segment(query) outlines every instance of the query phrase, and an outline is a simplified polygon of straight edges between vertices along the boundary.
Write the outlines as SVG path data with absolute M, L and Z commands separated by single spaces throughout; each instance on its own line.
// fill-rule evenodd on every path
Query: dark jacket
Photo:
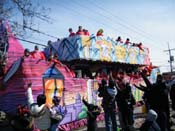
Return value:
M 130 85 L 126 84 L 125 87 L 126 85 L 126 89 L 120 91 L 119 89 L 117 96 L 116 95 L 116 99 L 118 108 L 120 111 L 124 111 L 133 110 L 133 107 L 136 103 L 136 101 L 131 91 L 131 89 Z
M 146 86 L 144 89 L 143 87 L 141 88 L 139 87 L 140 90 L 144 91 L 144 99 L 146 102 L 146 103 L 149 107 L 151 109 L 162 111 L 163 111 L 167 112 L 169 108 L 168 92 L 168 88 L 167 88 L 165 83 L 163 82 L 157 82 L 154 84 L 151 83 L 146 76 L 142 73 L 141 74 L 141 75 L 144 80 L 146 84 Z M 136 87 L 138 88 L 137 85 Z
M 87 131 L 96 131 L 97 127 L 97 124 L 96 119 L 98 115 L 100 115 L 101 110 L 98 106 L 91 104 L 90 104 L 86 101 L 83 99 L 83 102 L 87 108 L 88 109 L 87 114 L 88 115 L 87 122 Z
M 172 101 L 172 109 L 175 110 L 175 82 L 171 87 L 170 94 L 170 98 Z
M 117 90 L 115 86 L 116 85 L 110 85 L 109 83 L 109 86 L 103 85 L 100 86 L 98 90 L 99 94 L 99 98 L 100 97 L 104 98 L 102 100 L 102 106 L 104 110 L 114 110 L 115 108 L 115 98 L 117 94 Z

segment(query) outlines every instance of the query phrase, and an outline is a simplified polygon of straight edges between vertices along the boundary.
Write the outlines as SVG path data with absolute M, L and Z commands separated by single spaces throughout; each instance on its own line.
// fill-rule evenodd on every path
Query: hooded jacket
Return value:
M 27 90 L 27 95 L 28 105 L 31 112 L 34 118 L 34 122 L 36 127 L 37 128 L 41 130 L 46 130 L 50 128 L 51 124 L 51 118 L 50 120 L 51 114 L 48 108 L 47 108 L 45 104 L 44 104 L 40 106 L 39 107 L 37 103 L 34 103 L 32 92 L 32 90 L 33 89 L 29 88 Z
M 116 94 L 117 96 L 117 91 L 116 87 L 112 88 L 107 88 L 107 91 L 109 95 L 113 98 L 115 98 Z

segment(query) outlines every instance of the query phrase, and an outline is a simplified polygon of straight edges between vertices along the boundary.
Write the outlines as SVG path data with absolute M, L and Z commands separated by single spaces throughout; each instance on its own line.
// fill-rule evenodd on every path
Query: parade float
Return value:
M 150 66 L 149 49 L 145 47 L 141 50 L 137 47 L 117 42 L 109 37 L 105 38 L 105 37 L 88 36 L 78 35 L 62 39 L 58 41 L 49 43 L 44 52 L 47 57 L 51 53 L 56 55 L 59 61 L 49 61 L 23 56 L 24 49 L 20 43 L 11 32 L 9 26 L 7 25 L 9 47 L 7 52 L 8 56 L 5 67 L 5 73 L 1 76 L 0 99 L 0 110 L 5 112 L 14 114 L 18 105 L 20 104 L 27 105 L 26 92 L 28 83 L 32 81 L 32 89 L 35 100 L 37 95 L 43 93 L 46 95 L 48 105 L 51 105 L 53 96 L 58 96 L 62 98 L 61 104 L 66 105 L 67 113 L 61 122 L 59 128 L 63 130 L 70 130 L 85 126 L 87 122 L 86 119 L 87 116 L 85 107 L 82 102 L 82 97 L 84 97 L 91 103 L 99 105 L 101 104 L 101 100 L 98 96 L 98 84 L 108 71 L 111 70 L 115 72 L 121 71 L 125 71 L 127 75 L 125 77 L 131 84 L 144 82 L 141 78 L 135 79 L 131 77 L 139 68 L 144 68 Z M 142 92 L 133 87 L 132 86 L 132 91 L 137 101 L 141 101 Z M 150 80 L 155 81 L 157 69 L 153 69 L 150 75 Z M 103 113 L 97 117 L 97 121 L 104 120 Z M 100 73 L 99 78 L 94 76 Z

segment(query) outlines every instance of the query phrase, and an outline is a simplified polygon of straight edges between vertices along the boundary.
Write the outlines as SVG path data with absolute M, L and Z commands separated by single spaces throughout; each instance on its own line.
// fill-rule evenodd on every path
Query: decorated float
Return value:
M 32 88 L 34 97 L 36 100 L 37 95 L 43 93 L 46 95 L 48 105 L 51 105 L 53 96 L 58 96 L 62 98 L 61 104 L 66 105 L 67 113 L 61 122 L 59 128 L 63 130 L 70 130 L 85 126 L 87 122 L 86 119 L 87 115 L 86 112 L 86 108 L 81 101 L 83 96 L 87 99 L 89 103 L 100 105 L 102 100 L 98 96 L 98 84 L 102 78 L 105 78 L 108 72 L 112 70 L 114 75 L 121 70 L 126 73 L 125 77 L 131 84 L 143 82 L 142 78 L 132 78 L 135 76 L 137 69 L 148 67 L 150 66 L 149 49 L 145 47 L 141 50 L 137 47 L 121 43 L 114 40 L 109 37 L 106 38 L 102 37 L 78 35 L 62 39 L 59 41 L 49 43 L 44 52 L 49 61 L 30 57 L 26 57 L 23 55 L 24 49 L 20 43 L 11 32 L 7 23 L 8 39 L 8 43 L 9 47 L 7 52 L 8 56 L 6 62 L 4 74 L 1 76 L 0 99 L 0 110 L 5 112 L 14 114 L 18 105 L 20 104 L 27 105 L 26 92 L 28 83 L 32 81 Z M 133 87 L 132 91 L 137 101 L 141 101 L 142 92 Z M 155 68 L 151 71 L 150 78 L 153 82 L 155 80 L 158 69 Z M 51 61 L 49 56 L 54 54 L 59 59 Z M 98 116 L 97 120 L 103 120 L 103 113 Z

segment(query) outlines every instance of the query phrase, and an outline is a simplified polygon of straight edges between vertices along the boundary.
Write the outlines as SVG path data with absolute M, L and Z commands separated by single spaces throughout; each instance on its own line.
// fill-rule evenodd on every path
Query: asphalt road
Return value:
M 145 119 L 146 115 L 147 114 L 142 113 L 142 107 L 137 107 L 136 109 L 135 107 L 134 114 L 135 121 L 134 123 L 134 127 L 136 131 L 139 131 L 140 126 L 141 126 Z M 175 111 L 172 111 L 170 108 L 170 115 L 172 123 L 171 130 L 171 131 L 175 131 Z M 98 122 L 98 127 L 97 131 L 105 131 L 105 125 L 104 121 L 100 121 L 102 122 Z M 87 131 L 87 128 L 85 127 L 83 128 L 82 128 L 74 130 L 75 131 Z M 117 118 L 118 127 L 120 127 L 120 125 L 118 119 L 118 115 L 116 116 Z

